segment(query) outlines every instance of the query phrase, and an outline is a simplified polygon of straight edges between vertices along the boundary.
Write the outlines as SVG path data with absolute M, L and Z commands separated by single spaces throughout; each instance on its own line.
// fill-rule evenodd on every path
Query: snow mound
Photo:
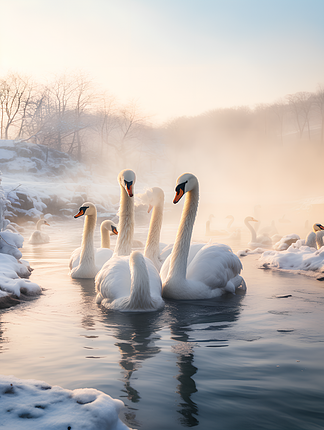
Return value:
M 265 251 L 262 255 L 259 260 L 261 264 L 264 268 L 272 268 L 280 270 L 299 271 L 303 271 L 324 272 L 324 247 L 318 250 L 307 246 L 302 246 L 298 249 L 294 244 L 284 251 Z
M 12 376 L 0 376 L 0 406 L 1 426 L 7 429 L 24 430 L 59 430 L 63 429 L 94 430 L 102 429 L 109 430 L 125 430 L 130 429 L 118 418 L 118 412 L 124 405 L 121 400 L 114 399 L 108 395 L 95 389 L 78 389 L 71 391 L 58 386 L 51 386 L 45 382 L 34 380 L 22 380 Z

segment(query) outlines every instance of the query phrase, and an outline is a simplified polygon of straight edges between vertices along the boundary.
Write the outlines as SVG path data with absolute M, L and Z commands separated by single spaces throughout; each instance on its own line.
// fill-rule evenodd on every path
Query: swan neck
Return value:
M 153 261 L 158 260 L 160 253 L 159 245 L 160 241 L 160 234 L 162 225 L 163 215 L 163 201 L 153 208 L 147 239 L 144 251 L 144 256 L 148 258 Z
M 186 277 L 187 264 L 189 251 L 192 233 L 198 207 L 199 195 L 199 186 L 197 183 L 196 187 L 187 193 L 185 202 L 181 217 L 181 219 L 171 256 L 170 267 L 168 275 L 168 279 L 176 277 L 179 279 L 185 279 Z
M 250 231 L 252 236 L 252 242 L 255 242 L 256 240 L 256 233 L 254 228 L 250 225 L 249 221 L 245 220 L 244 222 L 247 227 Z
M 96 215 L 86 215 L 85 217 L 83 233 L 81 246 L 80 263 L 80 265 L 83 260 L 93 260 L 94 262 L 94 233 L 96 225 Z
M 121 193 L 119 215 L 119 232 L 114 252 L 115 255 L 121 256 L 126 255 L 130 255 L 131 249 L 134 233 L 134 197 L 129 197 L 125 189 L 121 185 Z
M 102 227 L 101 228 L 101 248 L 110 248 L 110 235 L 109 230 L 106 229 L 108 228 Z
M 40 221 L 37 221 L 36 228 L 37 230 L 41 231 L 41 228 L 43 224 L 42 220 L 38 220 Z

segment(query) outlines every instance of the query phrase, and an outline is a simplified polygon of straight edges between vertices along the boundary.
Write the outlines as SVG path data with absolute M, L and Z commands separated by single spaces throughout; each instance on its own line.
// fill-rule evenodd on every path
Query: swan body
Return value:
M 110 220 L 106 220 L 101 223 L 100 227 L 101 237 L 101 248 L 94 248 L 95 265 L 98 272 L 107 260 L 111 258 L 114 252 L 110 248 L 110 234 L 118 234 L 117 228 L 114 223 Z M 69 266 L 71 270 L 79 266 L 80 262 L 80 256 L 82 248 L 80 247 L 76 249 L 72 253 L 70 260 Z
M 133 251 L 130 256 L 116 256 L 105 264 L 103 268 L 98 274 L 96 278 L 96 287 L 97 293 L 96 302 L 103 305 L 108 309 L 112 309 L 127 312 L 144 312 L 155 311 L 164 307 L 164 302 L 161 295 L 162 289 L 161 279 L 156 269 L 151 261 L 143 256 L 140 251 Z
M 123 170 L 118 177 L 121 188 L 120 223 L 120 231 L 113 256 L 102 268 L 96 277 L 95 282 L 97 294 L 96 301 L 109 309 L 131 312 L 138 311 L 154 311 L 164 306 L 164 303 L 161 296 L 162 286 L 159 274 L 152 261 L 145 257 L 138 251 L 133 251 L 129 257 L 127 253 L 131 251 L 131 246 L 134 229 L 134 208 L 133 187 L 136 180 L 135 173 L 130 170 Z
M 46 220 L 42 219 L 41 219 L 39 220 L 38 220 L 36 225 L 36 229 L 31 235 L 29 241 L 30 244 L 37 244 L 46 243 L 50 242 L 50 238 L 48 234 L 47 234 L 42 231 L 41 230 L 42 225 L 50 225 Z
M 248 229 L 250 230 L 251 234 L 251 240 L 248 245 L 254 248 L 263 247 L 263 248 L 272 247 L 272 241 L 270 237 L 265 235 L 261 235 L 257 236 L 255 229 L 250 225 L 250 222 L 258 222 L 257 220 L 252 217 L 249 216 L 245 218 L 244 222 Z
M 240 275 L 242 267 L 240 260 L 227 245 L 215 244 L 197 244 L 200 248 L 193 257 L 191 261 L 189 260 L 190 244 L 193 228 L 198 206 L 199 192 L 199 184 L 197 179 L 193 174 L 185 173 L 178 178 L 176 186 L 176 195 L 172 203 L 177 203 L 185 193 L 187 194 L 176 238 L 171 255 L 161 268 L 162 290 L 163 297 L 184 300 L 206 299 L 216 297 L 226 292 L 234 293 L 241 286 L 242 291 L 246 289 L 245 281 Z M 168 263 L 169 265 L 168 271 L 165 270 Z
M 317 235 L 320 231 L 324 230 L 324 228 L 321 224 L 317 223 L 314 223 L 312 229 L 313 231 L 308 234 L 305 241 L 305 245 L 314 248 L 321 247 L 321 235 L 318 236 L 318 242 L 317 239 Z
M 72 254 L 69 262 L 70 274 L 73 279 L 90 279 L 94 278 L 106 260 L 102 261 L 104 258 L 108 259 L 112 257 L 113 253 L 110 249 L 104 249 L 100 257 L 100 252 L 96 258 L 97 253 L 94 247 L 94 235 L 97 219 L 97 210 L 95 205 L 90 202 L 85 202 L 80 208 L 78 213 L 73 218 L 78 218 L 82 216 L 85 216 L 84 226 L 81 247 L 76 249 Z M 113 232 L 118 233 L 114 225 Z

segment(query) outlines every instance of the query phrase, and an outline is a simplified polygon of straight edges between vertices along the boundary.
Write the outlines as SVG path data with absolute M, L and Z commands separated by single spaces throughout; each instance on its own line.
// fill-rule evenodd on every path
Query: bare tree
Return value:
M 321 84 L 320 86 L 319 84 L 317 92 L 315 93 L 313 98 L 315 107 L 318 111 L 320 115 L 321 126 L 320 139 L 320 140 L 323 145 L 324 137 L 324 88 Z
M 0 100 L 1 120 L 0 124 L 1 134 L 1 138 L 8 139 L 10 134 L 9 133 L 12 127 L 17 126 L 17 124 L 21 119 L 23 115 L 23 105 L 28 103 L 25 98 L 28 91 L 28 79 L 15 74 L 10 74 L 5 79 L 0 80 Z
M 280 143 L 283 144 L 283 139 L 284 121 L 285 115 L 287 111 L 287 105 L 284 101 L 280 100 L 271 105 L 271 110 L 275 115 L 278 121 L 279 125 L 279 129 Z
M 312 93 L 306 92 L 299 92 L 294 94 L 290 94 L 286 96 L 289 106 L 295 117 L 299 133 L 300 138 L 302 137 L 306 124 L 308 129 L 308 135 L 309 139 L 311 138 L 310 133 L 310 126 L 309 122 L 311 109 L 313 100 Z
M 115 150 L 118 158 L 122 164 L 126 163 L 132 153 L 138 148 L 140 143 L 138 139 L 143 131 L 143 127 L 148 119 L 149 118 L 142 114 L 136 102 L 131 102 L 130 104 L 121 108 L 118 114 L 118 127 L 115 128 L 115 138 L 111 140 L 111 145 Z

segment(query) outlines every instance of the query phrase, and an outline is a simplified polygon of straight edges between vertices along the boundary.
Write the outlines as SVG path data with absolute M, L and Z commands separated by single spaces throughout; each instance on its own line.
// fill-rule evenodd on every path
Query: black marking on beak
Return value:
M 174 204 L 178 202 L 185 193 L 185 186 L 187 182 L 187 181 L 184 182 L 178 185 L 177 186 L 175 189 L 176 195 L 173 201 Z
M 74 214 L 74 218 L 77 218 L 84 215 L 86 211 L 89 207 L 85 206 L 79 208 L 79 212 L 75 215 Z
M 132 189 L 133 181 L 128 181 L 124 180 L 126 188 L 127 191 L 129 196 L 132 197 L 133 197 L 133 193 Z

